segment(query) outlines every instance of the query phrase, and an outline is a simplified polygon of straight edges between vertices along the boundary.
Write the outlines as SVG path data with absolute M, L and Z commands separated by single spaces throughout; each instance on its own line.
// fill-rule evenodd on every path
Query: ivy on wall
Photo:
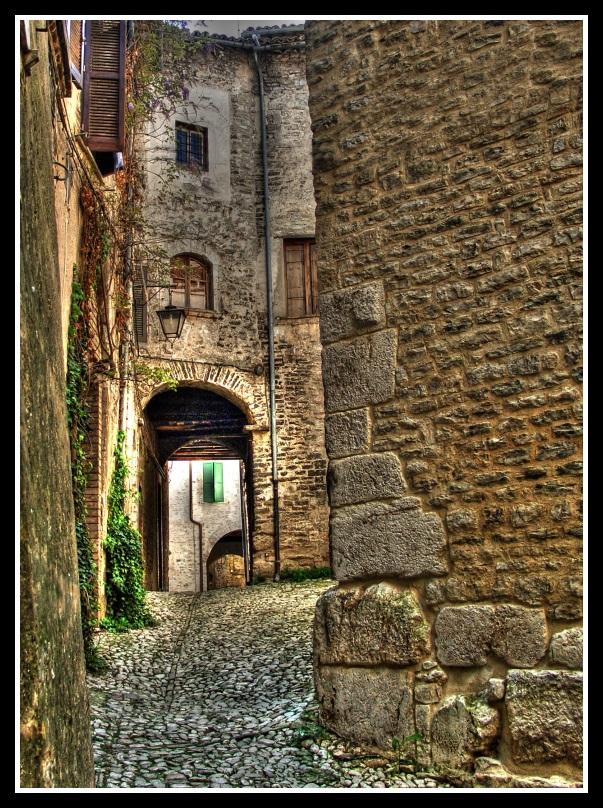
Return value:
M 88 326 L 83 314 L 82 305 L 85 299 L 85 293 L 77 278 L 77 266 L 74 267 L 69 325 L 68 330 L 66 390 L 67 418 L 70 437 L 71 453 L 72 486 L 75 516 L 75 529 L 77 549 L 82 629 L 86 667 L 90 671 L 100 671 L 106 666 L 94 642 L 94 633 L 97 623 L 96 615 L 98 610 L 97 591 L 97 568 L 93 557 L 87 523 L 87 508 L 85 494 L 91 465 L 85 454 L 84 443 L 89 430 L 90 413 L 84 399 L 88 388 L 88 365 L 87 360 Z
M 142 541 L 139 531 L 134 527 L 124 509 L 127 497 L 132 494 L 126 489 L 126 481 L 129 471 L 123 451 L 125 433 L 119 431 L 114 455 L 115 459 L 115 467 L 112 477 L 108 501 L 109 511 L 108 516 L 107 537 L 104 545 L 106 554 L 106 596 L 107 604 L 106 615 L 101 622 L 101 626 L 109 630 L 118 631 L 125 631 L 155 624 L 148 607 L 143 572 Z

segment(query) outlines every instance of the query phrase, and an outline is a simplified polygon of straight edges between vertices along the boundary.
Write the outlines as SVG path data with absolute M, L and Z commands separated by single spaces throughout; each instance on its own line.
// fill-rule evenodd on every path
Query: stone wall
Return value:
M 71 282 L 63 283 L 63 262 L 59 260 L 55 204 L 54 157 L 52 140 L 54 98 L 47 21 L 24 21 L 29 30 L 31 51 L 37 51 L 38 61 L 26 73 L 21 62 L 20 83 L 20 184 L 20 544 L 20 786 L 24 789 L 88 789 L 95 785 L 81 621 L 69 443 L 65 395 L 65 333 L 61 328 L 64 291 L 68 306 Z M 60 205 L 64 205 L 65 189 L 61 184 Z M 63 242 L 62 249 L 69 250 L 68 242 Z
M 140 253 L 140 261 L 149 267 L 148 341 L 140 346 L 140 358 L 149 364 L 171 370 L 182 384 L 198 383 L 234 401 L 247 415 L 252 432 L 252 522 L 250 526 L 254 574 L 274 574 L 273 486 L 271 473 L 265 227 L 258 75 L 251 51 L 218 42 L 215 50 L 201 48 L 193 59 L 197 78 L 187 83 L 187 100 L 146 139 L 139 140 L 140 151 L 147 156 L 145 202 L 149 232 L 148 244 L 159 244 L 164 255 Z M 270 248 L 274 307 L 275 385 L 279 488 L 280 553 L 282 565 L 307 567 L 328 564 L 328 513 L 324 435 L 324 409 L 320 364 L 319 316 L 291 319 L 286 316 L 283 245 L 284 238 L 314 237 L 314 201 L 311 166 L 311 135 L 305 74 L 305 55 L 301 49 L 259 54 L 265 93 L 271 235 Z M 188 313 L 182 336 L 171 345 L 164 340 L 155 311 L 168 302 L 168 291 L 152 285 L 165 271 L 167 258 L 182 253 L 194 254 L 211 261 L 214 286 L 213 311 Z M 198 173 L 175 165 L 174 121 L 183 120 L 208 129 L 209 171 Z
M 579 777 L 582 758 L 581 677 L 582 270 L 581 266 L 582 174 L 582 21 L 571 21 L 308 21 L 306 28 L 315 190 L 329 482 L 332 567 L 339 584 L 318 603 L 315 625 L 315 673 L 322 720 L 338 734 L 391 749 L 391 738 L 420 733 L 414 752 L 421 762 L 472 770 L 477 757 L 480 782 L 514 784 L 519 773 Z M 498 758 L 509 771 L 485 763 L 485 757 Z

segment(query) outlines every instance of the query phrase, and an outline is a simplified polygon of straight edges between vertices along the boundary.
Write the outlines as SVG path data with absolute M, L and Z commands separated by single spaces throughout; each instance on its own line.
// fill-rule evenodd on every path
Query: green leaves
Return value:
M 155 624 L 147 605 L 143 571 L 142 543 L 140 534 L 132 524 L 124 509 L 127 496 L 126 480 L 129 472 L 123 451 L 124 433 L 119 432 L 114 454 L 115 464 L 108 500 L 109 508 L 107 534 L 104 546 L 106 557 L 107 578 L 106 582 L 107 610 L 106 616 L 101 622 L 102 627 L 115 631 L 125 631 Z

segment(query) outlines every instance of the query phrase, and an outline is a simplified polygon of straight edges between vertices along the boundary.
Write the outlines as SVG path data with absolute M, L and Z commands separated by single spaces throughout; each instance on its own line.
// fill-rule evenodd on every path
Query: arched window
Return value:
M 211 265 L 191 255 L 179 255 L 171 258 L 171 302 L 173 306 L 196 310 L 211 310 L 213 306 L 212 300 Z

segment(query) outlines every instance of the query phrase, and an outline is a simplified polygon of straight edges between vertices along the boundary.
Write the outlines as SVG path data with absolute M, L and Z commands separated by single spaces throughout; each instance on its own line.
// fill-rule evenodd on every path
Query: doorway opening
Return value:
M 145 407 L 144 427 L 151 440 L 152 452 L 146 448 L 141 464 L 141 533 L 143 537 L 147 589 L 174 592 L 200 592 L 224 586 L 239 586 L 252 582 L 250 534 L 253 527 L 252 486 L 251 444 L 247 417 L 240 407 L 215 391 L 192 385 L 180 385 L 177 390 L 157 393 Z

